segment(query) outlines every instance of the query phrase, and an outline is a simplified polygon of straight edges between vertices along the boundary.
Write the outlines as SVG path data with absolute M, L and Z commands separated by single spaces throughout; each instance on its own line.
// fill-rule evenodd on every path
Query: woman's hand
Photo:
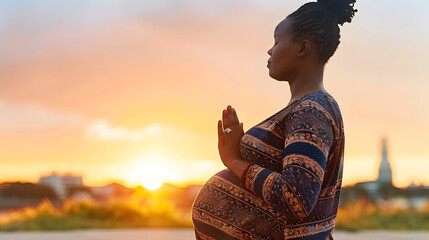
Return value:
M 243 159 L 239 149 L 240 140 L 244 134 L 243 123 L 240 123 L 235 109 L 228 105 L 227 110 L 224 109 L 222 115 L 222 120 L 218 120 L 218 147 L 220 156 L 222 161 L 225 166 L 229 168 L 234 161 L 239 159 Z M 232 131 L 229 133 L 224 132 L 223 130 L 229 127 Z M 223 128 L 221 127 L 223 123 Z

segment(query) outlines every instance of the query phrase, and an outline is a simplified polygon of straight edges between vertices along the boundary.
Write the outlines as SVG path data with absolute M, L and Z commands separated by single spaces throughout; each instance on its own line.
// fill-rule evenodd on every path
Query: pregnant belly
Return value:
M 219 228 L 220 232 L 241 235 L 236 237 L 246 239 L 253 239 L 257 236 L 263 239 L 280 239 L 272 236 L 283 237 L 285 219 L 271 207 L 248 190 L 243 188 L 240 180 L 228 169 L 224 169 L 213 176 L 203 185 L 196 197 L 192 206 L 192 220 L 196 231 L 202 232 Z

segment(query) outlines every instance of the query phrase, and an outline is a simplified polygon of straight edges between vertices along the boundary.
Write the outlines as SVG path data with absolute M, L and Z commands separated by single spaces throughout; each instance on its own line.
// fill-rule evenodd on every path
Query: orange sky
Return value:
M 164 0 L 157 1 L 127 2 L 110 0 L 102 5 L 94 1 L 78 3 L 70 1 L 37 4 L 30 2 L 2 1 L 0 5 L 0 116 L 0 181 L 14 180 L 37 181 L 39 176 L 53 171 L 83 174 L 85 184 L 96 185 L 117 181 L 132 186 L 144 183 L 149 178 L 158 178 L 163 181 L 179 184 L 191 182 L 204 183 L 211 175 L 224 168 L 218 156 L 216 128 L 222 109 L 229 104 L 235 107 L 246 130 L 283 108 L 290 100 L 289 84 L 271 79 L 266 68 L 267 52 L 273 43 L 273 32 L 276 24 L 307 1 L 251 1 L 225 0 L 208 3 L 190 0 L 175 2 Z M 346 134 L 344 184 L 376 179 L 381 155 L 381 137 L 387 136 L 389 159 L 392 165 L 394 184 L 403 187 L 413 182 L 429 185 L 429 177 L 426 172 L 429 167 L 429 132 L 428 83 L 429 70 L 425 65 L 429 50 L 426 46 L 429 39 L 428 21 L 424 9 L 428 9 L 429 3 L 425 1 L 394 1 L 358 1 L 355 6 L 359 10 L 352 22 L 341 27 L 341 44 L 326 67 L 324 79 L 326 89 L 335 97 L 342 110 Z

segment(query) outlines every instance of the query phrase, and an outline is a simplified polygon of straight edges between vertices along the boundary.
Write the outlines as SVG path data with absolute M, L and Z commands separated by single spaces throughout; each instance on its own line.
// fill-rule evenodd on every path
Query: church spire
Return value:
M 391 169 L 390 164 L 387 157 L 387 142 L 386 138 L 383 138 L 382 141 L 382 159 L 379 170 L 379 176 L 377 180 L 377 181 L 381 183 L 385 183 L 392 184 L 392 173 Z

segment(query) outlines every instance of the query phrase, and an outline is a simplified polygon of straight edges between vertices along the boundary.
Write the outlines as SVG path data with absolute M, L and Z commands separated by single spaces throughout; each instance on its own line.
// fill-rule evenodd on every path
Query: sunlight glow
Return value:
M 146 164 L 137 164 L 139 165 L 135 167 L 141 170 L 141 179 L 140 181 L 143 186 L 147 189 L 151 190 L 155 190 L 161 187 L 163 183 L 162 178 L 163 180 L 163 175 L 165 171 L 161 165 L 157 165 L 163 158 L 153 156 L 149 157 L 149 159 L 154 162 Z
M 129 164 L 128 163 L 127 172 L 129 173 L 126 177 L 132 184 L 136 184 L 141 185 L 147 189 L 151 190 L 155 190 L 161 187 L 164 182 L 172 182 L 176 181 L 181 180 L 183 174 L 179 171 L 177 171 L 178 165 L 178 159 L 172 155 L 166 152 L 162 153 L 155 152 L 151 152 L 145 154 Z
M 163 182 L 157 179 L 149 179 L 147 180 L 146 180 L 142 183 L 144 188 L 148 189 L 149 190 L 155 190 L 159 188 L 163 185 Z

